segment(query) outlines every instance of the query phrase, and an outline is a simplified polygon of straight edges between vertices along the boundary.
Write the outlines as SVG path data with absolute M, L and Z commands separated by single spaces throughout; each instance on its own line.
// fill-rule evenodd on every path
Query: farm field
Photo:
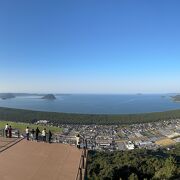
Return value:
M 175 143 L 175 141 L 169 138 L 166 138 L 156 141 L 156 145 L 157 144 L 161 146 L 168 146 L 176 144 Z

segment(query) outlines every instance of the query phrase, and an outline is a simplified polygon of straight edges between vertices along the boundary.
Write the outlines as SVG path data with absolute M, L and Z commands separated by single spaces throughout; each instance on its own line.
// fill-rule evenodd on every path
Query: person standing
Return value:
M 39 135 L 40 131 L 38 127 L 37 126 L 35 133 L 36 138 L 35 136 L 36 140 L 37 142 L 39 138 Z
M 26 130 L 26 137 L 28 141 L 29 139 L 29 127 L 27 127 Z
M 79 133 L 76 137 L 76 140 L 77 148 L 80 149 L 80 137 Z
M 8 129 L 9 137 L 10 138 L 12 138 L 12 127 L 10 125 Z
M 43 142 L 46 142 L 46 129 L 44 128 L 42 132 Z
M 32 142 L 34 140 L 35 134 L 35 130 L 33 128 L 31 131 L 31 136 Z
M 48 135 L 49 135 L 48 139 L 49 143 L 51 143 L 52 133 L 49 129 Z
M 5 126 L 5 133 L 6 139 L 8 136 L 8 131 L 9 127 L 8 122 Z

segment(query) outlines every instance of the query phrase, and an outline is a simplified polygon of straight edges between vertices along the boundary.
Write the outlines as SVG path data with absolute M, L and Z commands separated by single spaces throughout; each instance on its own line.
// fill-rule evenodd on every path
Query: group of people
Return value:
M 10 124 L 10 127 L 7 123 L 5 126 L 5 135 L 7 139 L 8 137 L 11 138 L 12 136 L 12 128 Z
M 43 142 L 47 142 L 51 143 L 52 136 L 52 132 L 49 130 L 47 133 L 46 128 L 43 129 L 41 133 L 41 136 L 40 135 L 40 131 L 38 127 L 35 130 L 33 129 L 30 130 L 28 126 L 25 131 L 26 135 L 26 139 L 29 141 L 30 140 L 34 141 L 34 140 L 38 141 L 40 140 L 39 137 L 43 137 L 42 138 L 42 139 Z M 5 127 L 5 135 L 8 139 L 8 137 L 11 138 L 12 136 L 12 129 L 11 125 L 6 124 Z M 79 134 L 76 137 L 76 142 L 77 148 L 81 149 L 80 148 L 80 140 L 81 138 Z
M 26 135 L 26 139 L 29 140 L 33 140 L 31 141 L 35 140 L 38 141 L 41 139 L 39 138 L 42 137 L 42 141 L 44 142 L 48 142 L 51 143 L 52 136 L 52 132 L 49 130 L 47 133 L 46 128 L 43 129 L 41 133 L 41 135 L 40 137 L 40 131 L 38 127 L 35 130 L 33 129 L 30 130 L 28 126 L 25 131 Z M 5 137 L 8 138 L 12 138 L 12 128 L 10 124 L 9 126 L 8 122 L 5 126 L 4 131 L 5 133 Z
M 32 129 L 31 131 L 28 126 L 25 131 L 26 133 L 26 139 L 29 140 L 34 140 L 39 141 L 39 137 L 41 136 L 39 136 L 40 132 L 39 128 L 37 126 L 36 130 Z M 52 136 L 52 132 L 49 130 L 47 133 L 46 128 L 44 128 L 41 133 L 42 140 L 43 142 L 47 142 L 51 143 Z

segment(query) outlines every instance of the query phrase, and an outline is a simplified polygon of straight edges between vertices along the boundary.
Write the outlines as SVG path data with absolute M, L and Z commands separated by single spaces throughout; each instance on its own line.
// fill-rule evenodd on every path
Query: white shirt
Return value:
M 76 140 L 78 146 L 80 143 L 80 137 L 76 137 Z
M 5 128 L 5 130 L 8 130 L 8 125 L 6 125 Z
M 26 134 L 30 133 L 29 132 L 29 129 L 27 127 L 26 129 Z
M 42 136 L 46 136 L 46 131 L 44 129 L 42 132 Z

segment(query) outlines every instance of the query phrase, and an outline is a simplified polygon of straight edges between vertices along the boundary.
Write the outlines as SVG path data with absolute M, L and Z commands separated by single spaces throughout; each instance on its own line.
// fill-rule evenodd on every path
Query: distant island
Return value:
M 44 99 L 51 100 L 55 100 L 57 98 L 52 94 L 48 94 L 43 97 L 41 98 Z
M 6 99 L 15 98 L 15 95 L 11 93 L 3 93 L 5 94 L 1 94 L 0 98 L 1 96 L 1 99 L 5 100 Z
M 177 96 L 172 96 L 173 101 L 176 102 L 180 102 L 180 95 L 175 95 Z

